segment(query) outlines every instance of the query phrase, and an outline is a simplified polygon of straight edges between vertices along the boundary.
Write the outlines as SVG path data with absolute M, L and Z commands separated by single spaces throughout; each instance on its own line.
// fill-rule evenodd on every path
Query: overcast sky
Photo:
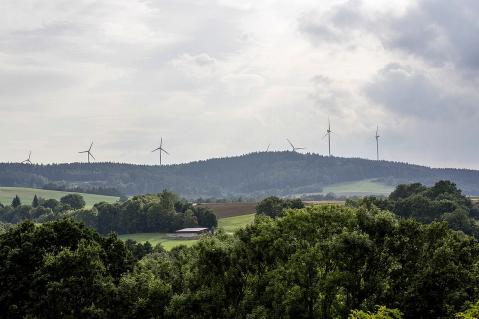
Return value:
M 237 155 L 267 149 L 286 150 L 286 138 L 314 153 L 327 154 L 327 140 L 323 138 L 330 116 L 333 130 L 333 155 L 375 158 L 375 130 L 378 123 L 381 137 L 381 157 L 388 160 L 405 161 L 439 167 L 460 167 L 479 168 L 479 0 L 419 0 L 410 1 L 226 0 L 150 0 L 5 0 L 0 2 L 0 161 L 22 161 L 32 149 L 32 162 L 70 162 L 86 160 L 79 152 L 94 142 L 93 154 L 100 161 L 158 163 L 158 154 L 151 152 L 163 138 L 170 155 L 163 160 L 167 163 L 179 163 L 214 157 Z

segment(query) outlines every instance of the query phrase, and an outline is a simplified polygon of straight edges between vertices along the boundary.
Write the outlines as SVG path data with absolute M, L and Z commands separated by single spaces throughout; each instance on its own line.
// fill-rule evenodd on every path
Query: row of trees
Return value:
M 249 318 L 348 318 L 454 318 L 475 318 L 479 304 L 474 304 L 479 298 L 479 243 L 472 237 L 450 229 L 445 222 L 420 223 L 411 219 L 399 219 L 391 213 L 376 209 L 330 206 L 314 206 L 295 210 L 286 210 L 279 218 L 257 215 L 254 224 L 239 231 L 233 236 L 221 234 L 206 237 L 190 248 L 182 246 L 167 252 L 158 247 L 154 248 L 122 243 L 114 235 L 103 237 L 79 224 L 66 220 L 37 225 L 26 222 L 0 236 L 0 315 L 7 318 Z M 136 262 L 132 250 L 138 258 L 148 254 Z
M 85 208 L 85 202 L 82 196 L 78 194 L 70 194 L 63 197 L 58 201 L 54 199 L 43 199 L 35 196 L 31 205 L 23 205 L 17 195 L 13 200 L 11 205 L 4 206 L 0 205 L 0 222 L 15 224 L 25 220 L 31 220 L 39 223 L 57 220 L 67 217 L 80 221 L 93 228 L 102 234 L 107 234 L 111 232 L 121 233 L 155 232 L 172 232 L 180 228 L 200 226 L 212 228 L 217 226 L 217 218 L 210 209 L 193 205 L 181 199 L 175 194 L 168 191 L 164 191 L 160 194 L 136 196 L 123 202 L 109 203 L 103 202 L 95 204 L 93 208 Z
M 404 185 L 400 185 L 386 198 L 380 198 L 372 196 L 353 200 L 348 200 L 345 204 L 355 207 L 363 206 L 368 208 L 377 207 L 384 210 L 388 210 L 400 217 L 405 218 L 413 218 L 424 223 L 430 223 L 434 221 L 446 221 L 454 229 L 463 231 L 479 238 L 479 228 L 477 220 L 479 217 L 479 207 L 473 204 L 469 198 L 463 195 L 461 190 L 453 183 L 449 181 L 440 181 L 430 188 L 419 183 Z
M 213 212 L 208 208 L 201 206 L 196 206 L 184 200 L 180 200 L 177 195 L 168 191 L 163 191 L 162 193 L 154 195 L 147 195 L 135 196 L 123 203 L 97 203 L 92 210 L 86 211 L 80 211 L 76 213 L 75 218 L 82 221 L 86 224 L 95 228 L 101 233 L 108 233 L 113 231 L 119 233 L 160 232 L 172 232 L 180 228 L 200 226 L 209 228 L 213 228 L 217 226 L 217 219 Z

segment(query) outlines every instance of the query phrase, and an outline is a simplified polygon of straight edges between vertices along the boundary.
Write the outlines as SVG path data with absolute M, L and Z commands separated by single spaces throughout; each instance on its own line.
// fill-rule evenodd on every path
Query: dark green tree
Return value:
M 84 197 L 78 194 L 69 194 L 64 196 L 60 199 L 60 202 L 65 205 L 69 205 L 72 209 L 81 209 L 85 207 L 85 202 Z
M 62 220 L 38 226 L 31 222 L 24 222 L 0 236 L 0 314 L 6 318 L 22 318 L 27 317 L 36 318 L 93 317 L 113 310 L 109 305 L 110 296 L 113 297 L 114 284 L 120 280 L 121 275 L 133 268 L 134 259 L 123 243 L 115 237 L 104 238 L 81 224 L 68 220 Z
M 299 199 L 282 199 L 275 196 L 271 196 L 264 199 L 257 205 L 256 209 L 256 213 L 264 215 L 271 217 L 278 217 L 282 214 L 283 210 L 290 208 L 293 209 L 299 209 L 304 207 L 304 203 Z
M 39 205 L 39 201 L 37 195 L 35 194 L 33 199 L 32 202 L 32 206 L 33 208 L 37 208 Z
M 21 205 L 21 201 L 18 195 L 15 195 L 15 196 L 12 201 L 11 205 L 14 209 L 15 208 Z

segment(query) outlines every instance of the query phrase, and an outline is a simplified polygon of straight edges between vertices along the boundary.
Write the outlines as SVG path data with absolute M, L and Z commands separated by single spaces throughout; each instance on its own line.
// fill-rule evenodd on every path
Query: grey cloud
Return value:
M 466 117 L 475 116 L 478 111 L 475 105 L 479 97 L 474 95 L 457 93 L 448 88 L 444 88 L 433 82 L 420 72 L 409 67 L 398 64 L 390 64 L 380 70 L 374 79 L 364 87 L 364 92 L 373 102 L 381 105 L 388 110 L 398 114 L 419 118 L 423 120 L 441 119 L 442 120 L 452 120 L 457 117 Z
M 427 62 L 431 62 L 441 65 L 451 64 L 458 68 L 467 75 L 478 75 L 479 67 L 479 42 L 477 38 L 479 31 L 479 2 L 474 0 L 452 1 L 422 0 L 412 7 L 402 16 L 392 21 L 389 32 L 383 38 L 383 42 L 389 47 L 399 49 L 419 57 Z
M 479 2 L 475 0 L 454 1 L 438 0 L 419 0 L 409 7 L 403 15 L 398 15 L 391 13 L 385 15 L 377 13 L 372 14 L 364 9 L 361 1 L 348 1 L 332 7 L 329 11 L 319 13 L 315 11 L 303 15 L 299 20 L 299 29 L 304 34 L 315 44 L 330 43 L 347 43 L 353 40 L 361 41 L 361 35 L 366 34 L 371 35 L 380 41 L 387 50 L 400 51 L 419 58 L 429 64 L 440 67 L 451 65 L 457 69 L 466 77 L 479 77 L 479 42 L 477 38 L 479 31 Z
M 362 2 L 358 0 L 351 0 L 336 6 L 324 12 L 314 11 L 303 14 L 299 19 L 298 24 L 299 30 L 309 38 L 314 44 L 318 45 L 336 43 L 344 43 L 349 41 L 358 36 L 358 32 L 370 25 L 370 21 L 365 16 L 362 9 Z

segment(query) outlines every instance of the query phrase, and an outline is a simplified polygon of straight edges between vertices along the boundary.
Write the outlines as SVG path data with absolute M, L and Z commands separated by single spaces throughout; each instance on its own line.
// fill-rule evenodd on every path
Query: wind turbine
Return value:
M 163 148 L 163 146 L 162 137 L 160 141 L 160 146 L 152 151 L 152 152 L 159 151 L 160 155 L 160 165 L 162 165 L 162 152 L 163 152 L 168 155 L 170 154 Z
M 26 163 L 30 164 L 33 164 L 30 159 L 31 157 L 31 153 L 32 153 L 30 150 L 28 158 L 20 163 L 24 164 Z
M 91 142 L 91 144 L 88 150 L 79 152 L 77 153 L 87 153 L 88 155 L 88 163 L 90 163 L 90 156 L 95 160 L 96 160 L 94 156 L 92 155 L 91 151 L 93 144 L 93 142 Z
M 329 156 L 331 156 L 331 133 L 333 133 L 332 129 L 331 131 L 331 125 L 329 117 L 328 119 L 328 128 L 325 135 L 323 136 L 323 140 L 327 135 L 328 137 L 328 144 Z
M 268 144 L 266 151 L 266 152 L 270 152 L 269 151 L 271 144 Z
M 376 140 L 377 152 L 377 159 L 379 162 L 379 137 L 380 139 L 379 130 L 379 126 L 377 126 L 376 134 L 375 136 Z
M 295 152 L 298 150 L 303 150 L 306 148 L 300 147 L 295 147 L 289 139 L 286 139 L 292 148 L 292 151 Z

